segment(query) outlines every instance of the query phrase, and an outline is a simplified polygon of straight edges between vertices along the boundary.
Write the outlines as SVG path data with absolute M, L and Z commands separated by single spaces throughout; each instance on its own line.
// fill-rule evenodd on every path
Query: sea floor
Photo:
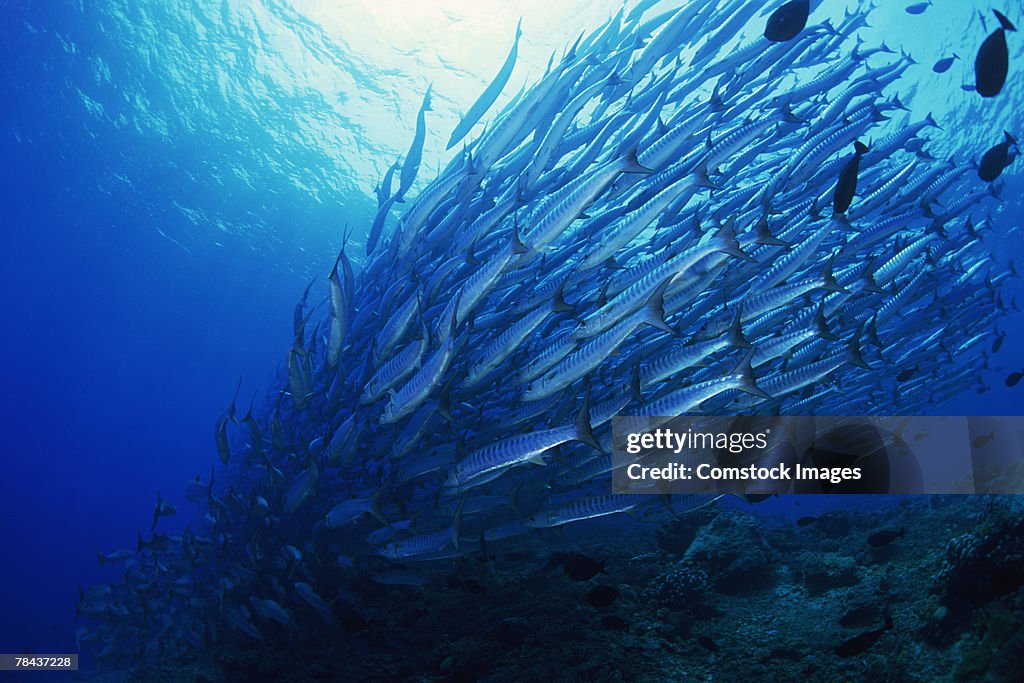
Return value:
M 149 662 L 76 674 L 73 679 L 93 683 L 183 681 L 735 681 L 758 680 L 848 681 L 1020 681 L 1024 649 L 1024 497 L 910 497 L 894 507 L 876 511 L 836 510 L 795 525 L 791 519 L 764 518 L 756 508 L 704 509 L 658 527 L 621 528 L 594 526 L 588 533 L 604 533 L 604 542 L 583 544 L 578 539 L 553 537 L 493 548 L 455 562 L 433 564 L 427 586 L 380 585 L 365 579 L 351 588 L 363 601 L 356 613 L 334 603 L 340 627 L 311 640 L 294 638 L 283 628 L 266 632 L 266 646 L 233 632 L 216 648 L 181 661 Z

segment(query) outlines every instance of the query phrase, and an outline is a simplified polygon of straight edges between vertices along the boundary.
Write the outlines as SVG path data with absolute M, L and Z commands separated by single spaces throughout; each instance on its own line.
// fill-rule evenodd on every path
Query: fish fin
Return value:
M 849 293 L 848 290 L 841 286 L 834 278 L 832 264 L 833 260 L 831 257 L 827 262 L 824 268 L 821 276 L 823 281 L 823 289 L 830 292 Z
M 643 166 L 638 160 L 636 147 L 635 146 L 628 149 L 619 162 L 623 165 L 623 172 L 641 173 L 648 174 L 654 173 L 654 170 Z
M 866 326 L 863 322 L 856 332 L 850 340 L 847 349 L 847 357 L 846 362 L 857 367 L 867 370 L 872 370 L 871 366 L 864 360 L 860 344 L 860 340 L 864 332 Z
M 475 242 L 468 247 L 465 262 L 470 265 L 476 266 L 480 266 L 481 262 L 478 258 L 475 253 Z
M 735 219 L 731 216 L 726 222 L 722 224 L 714 237 L 720 242 L 719 251 L 748 262 L 756 263 L 756 259 L 743 251 L 736 237 L 734 230 Z
M 638 359 L 631 374 L 630 383 L 631 398 L 638 404 L 644 404 L 645 400 L 642 394 L 642 390 L 640 378 L 640 362 Z
M 717 183 L 710 178 L 707 168 L 702 165 L 690 174 L 693 179 L 693 186 L 715 190 L 722 190 L 723 186 Z
M 772 399 L 771 395 L 759 388 L 756 384 L 751 361 L 757 349 L 750 349 L 733 370 L 732 374 L 736 375 L 740 381 L 740 385 L 736 388 L 746 393 L 765 399 Z
M 576 418 L 576 431 L 575 440 L 579 441 L 602 453 L 604 452 L 600 444 L 594 436 L 592 429 L 589 409 L 590 399 L 590 391 L 589 388 L 585 391 L 582 404 Z
M 664 303 L 664 294 L 668 287 L 675 280 L 675 275 L 669 275 L 662 283 L 651 295 L 646 303 L 642 321 L 646 324 L 666 332 L 674 336 L 679 336 L 678 332 L 669 326 L 665 320 Z
M 1012 134 L 1007 131 L 1004 131 L 1005 141 L 1011 144 L 1015 145 L 1019 144 L 1017 140 Z
M 1001 26 L 1004 30 L 1011 31 L 1015 31 L 1017 30 L 1015 26 L 1007 17 L 997 10 L 993 10 L 993 12 L 996 16 Z
M 838 339 L 838 337 L 832 333 L 828 326 L 824 313 L 824 302 L 819 306 L 816 312 L 814 322 L 816 333 L 818 337 L 825 340 L 834 341 Z
M 463 510 L 467 497 L 465 495 L 460 501 L 455 513 L 452 526 L 450 532 L 450 539 L 454 548 L 459 551 L 459 538 L 461 530 L 461 526 Z
M 513 229 L 513 253 L 518 254 L 523 254 L 529 251 L 528 247 L 521 240 L 518 227 L 518 220 L 517 215 L 514 214 Z
M 552 306 L 552 313 L 568 313 L 572 315 L 576 313 L 576 307 L 565 302 L 564 297 L 564 290 L 567 280 L 565 280 L 560 285 L 553 297 Z
M 734 316 L 727 334 L 728 343 L 735 348 L 741 348 L 748 349 L 753 348 L 751 344 L 745 337 L 742 330 L 742 305 Z
M 866 154 L 869 150 L 868 146 L 861 141 L 857 140 L 854 144 L 856 152 L 861 155 Z

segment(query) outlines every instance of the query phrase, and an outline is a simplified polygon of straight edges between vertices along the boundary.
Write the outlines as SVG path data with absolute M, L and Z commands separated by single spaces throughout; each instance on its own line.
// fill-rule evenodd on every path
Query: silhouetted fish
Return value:
M 901 371 L 897 376 L 897 381 L 901 382 L 905 382 L 910 380 L 917 373 L 919 368 L 916 364 L 914 367 Z
M 931 4 L 930 0 L 927 2 L 915 3 L 905 8 L 906 13 L 913 15 L 919 15 L 926 11 Z
M 1014 372 L 1007 376 L 1005 383 L 1006 387 L 1013 387 L 1017 385 L 1024 376 L 1024 372 Z
M 993 344 L 991 349 L 992 353 L 997 353 L 1001 348 L 1006 336 L 1005 332 L 1001 333 L 997 332 L 997 337 Z
M 950 57 L 944 58 L 939 60 L 934 64 L 933 69 L 934 72 L 939 74 L 944 73 L 950 69 L 954 61 L 960 57 L 955 53 Z
M 838 656 L 844 658 L 850 657 L 864 652 L 875 644 L 880 638 L 884 632 L 893 628 L 893 623 L 887 607 L 885 614 L 885 622 L 883 626 L 877 629 L 867 631 L 845 641 L 835 648 L 834 653 Z
M 598 585 L 591 589 L 587 594 L 586 599 L 588 603 L 595 607 L 601 608 L 609 606 L 621 594 L 618 590 L 610 586 L 604 585 Z
M 812 516 L 805 516 L 798 519 L 796 523 L 798 527 L 806 527 L 816 523 L 819 518 Z
M 840 174 L 833 197 L 835 214 L 842 214 L 849 208 L 856 193 L 860 161 L 864 154 L 868 151 L 868 147 L 859 141 L 855 141 L 855 154 L 846 162 Z
M 986 182 L 992 182 L 999 177 L 1012 160 L 1010 154 L 1010 148 L 1017 145 L 1017 140 L 1008 132 L 1004 132 L 1004 141 L 987 150 L 979 163 L 978 174 L 981 179 Z
M 976 91 L 984 97 L 994 97 L 1000 92 L 1005 82 L 1008 71 L 1008 50 L 1005 35 L 1006 30 L 1016 31 L 1015 26 L 1000 12 L 993 10 L 1000 23 L 1000 27 L 986 38 L 979 50 L 975 62 Z
M 879 548 L 887 545 L 896 539 L 905 537 L 905 527 L 898 530 L 885 530 L 874 533 L 868 539 L 868 544 L 872 547 Z
M 978 436 L 972 440 L 971 445 L 973 449 L 980 449 L 987 445 L 995 436 L 994 432 L 991 432 L 990 434 Z
M 599 573 L 604 572 L 604 562 L 598 562 L 582 554 L 574 553 L 569 555 L 564 559 L 563 569 L 566 575 L 571 579 L 575 581 L 585 581 L 591 579 Z
M 774 42 L 783 42 L 793 39 L 805 28 L 810 10 L 809 0 L 794 0 L 781 6 L 769 17 L 764 34 L 767 39 Z

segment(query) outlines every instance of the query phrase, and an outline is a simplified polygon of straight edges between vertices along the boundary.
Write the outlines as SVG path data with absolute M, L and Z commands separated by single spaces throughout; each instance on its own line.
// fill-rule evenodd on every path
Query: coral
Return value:
M 684 555 L 684 561 L 702 567 L 711 578 L 711 585 L 715 590 L 725 593 L 737 593 L 762 587 L 770 582 L 770 568 L 772 553 L 759 523 L 753 516 L 737 511 L 727 511 L 719 514 L 707 525 L 701 528 Z
M 651 584 L 651 592 L 659 604 L 672 610 L 678 610 L 693 606 L 700 602 L 703 594 L 709 588 L 709 579 L 707 573 L 699 567 L 688 565 L 667 572 L 658 576 Z

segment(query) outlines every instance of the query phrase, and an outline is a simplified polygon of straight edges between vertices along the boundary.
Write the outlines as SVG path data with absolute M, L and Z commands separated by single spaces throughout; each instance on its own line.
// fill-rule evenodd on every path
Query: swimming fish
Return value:
M 764 33 L 765 38 L 774 42 L 784 42 L 793 39 L 805 28 L 810 12 L 810 0 L 792 0 L 777 8 L 769 18 Z
M 975 60 L 975 86 L 978 93 L 983 97 L 989 98 L 994 97 L 1000 93 L 1007 77 L 1009 66 L 1009 55 L 1006 40 L 1006 31 L 1016 31 L 1016 27 L 1010 22 L 1008 18 L 997 10 L 993 10 L 1001 26 L 987 37 L 980 47 Z
M 858 140 L 855 144 L 855 153 L 845 164 L 840 173 L 833 197 L 834 214 L 843 214 L 850 208 L 857 189 L 859 169 L 861 160 L 868 151 L 868 147 Z
M 1013 159 L 1011 155 L 1011 148 L 1017 148 L 1017 139 L 1008 132 L 1004 132 L 1004 140 L 985 152 L 978 166 L 978 175 L 984 182 L 992 182 L 998 178 Z
M 885 615 L 885 620 L 883 626 L 857 635 L 841 643 L 834 649 L 834 653 L 839 657 L 846 658 L 861 654 L 873 646 L 881 637 L 885 632 L 892 629 L 894 625 L 890 614 L 888 608 L 886 608 Z
M 870 535 L 868 539 L 868 544 L 874 548 L 879 548 L 887 545 L 898 538 L 905 538 L 905 527 L 898 530 L 889 529 L 876 532 Z

